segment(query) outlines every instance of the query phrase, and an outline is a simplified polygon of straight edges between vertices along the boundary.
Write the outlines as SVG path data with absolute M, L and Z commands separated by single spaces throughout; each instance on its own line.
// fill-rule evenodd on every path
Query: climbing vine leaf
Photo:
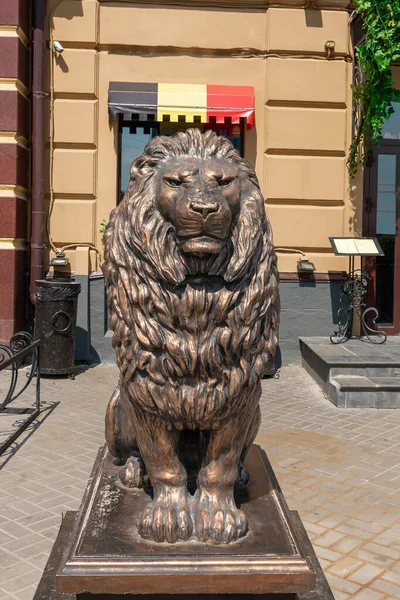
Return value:
M 348 165 L 350 176 L 354 177 L 358 167 L 362 163 L 368 158 L 373 143 L 379 143 L 381 136 L 381 131 L 384 123 L 394 111 L 392 103 L 400 100 L 400 91 L 394 89 L 391 68 L 394 64 L 400 62 L 400 0 L 355 0 L 356 7 L 363 20 L 363 26 L 366 34 L 365 39 L 356 49 L 356 53 L 361 73 L 361 79 L 352 87 L 354 104 L 360 115 L 360 120 L 349 150 Z

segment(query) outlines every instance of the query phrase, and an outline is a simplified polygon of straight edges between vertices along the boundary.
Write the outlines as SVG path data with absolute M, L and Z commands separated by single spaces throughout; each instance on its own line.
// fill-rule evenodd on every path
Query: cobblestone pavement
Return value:
M 400 410 L 338 409 L 326 400 L 316 384 L 300 366 L 283 367 L 280 379 L 264 380 L 262 404 L 263 419 L 258 441 L 266 450 L 281 484 L 290 508 L 298 510 L 337 599 L 384 600 L 400 597 Z M 103 421 L 106 404 L 117 378 L 116 367 L 99 366 L 78 375 L 75 379 L 42 379 L 42 395 L 45 408 L 37 424 L 19 439 L 17 447 L 0 459 L 0 600 L 31 600 L 60 525 L 62 513 L 77 509 L 99 446 L 103 443 Z

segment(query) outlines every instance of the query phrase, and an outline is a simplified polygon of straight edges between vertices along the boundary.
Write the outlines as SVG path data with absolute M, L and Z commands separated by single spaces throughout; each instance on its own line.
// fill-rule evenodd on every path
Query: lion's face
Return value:
M 195 128 L 169 136 L 156 137 L 147 144 L 142 155 L 133 162 L 127 192 L 123 201 L 116 210 L 119 236 L 126 241 L 127 247 L 137 261 L 142 261 L 149 277 L 174 286 L 184 283 L 187 279 L 197 275 L 223 278 L 228 283 L 251 277 L 254 262 L 261 256 L 263 235 L 270 236 L 268 221 L 265 214 L 264 202 L 256 175 L 251 165 L 243 160 L 229 141 L 209 130 L 204 134 Z M 106 252 L 113 233 L 113 216 L 105 236 Z
M 219 254 L 230 236 L 232 224 L 236 219 L 240 206 L 240 167 L 223 159 L 204 159 L 188 157 L 172 158 L 159 165 L 156 178 L 156 203 L 159 211 L 165 219 L 172 223 L 175 229 L 178 248 L 186 254 L 202 257 Z

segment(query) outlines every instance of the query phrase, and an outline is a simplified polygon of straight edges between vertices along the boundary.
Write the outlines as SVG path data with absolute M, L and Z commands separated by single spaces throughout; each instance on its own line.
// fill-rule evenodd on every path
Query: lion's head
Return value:
M 209 131 L 202 135 L 196 128 L 170 137 L 157 137 L 147 144 L 143 154 L 132 163 L 129 185 L 123 201 L 113 212 L 104 237 L 105 247 L 104 271 L 110 314 L 110 327 L 114 332 L 113 342 L 121 372 L 138 394 L 147 377 L 156 387 L 168 383 L 178 395 L 183 393 L 181 383 L 193 380 L 212 388 L 200 392 L 205 398 L 216 395 L 215 406 L 223 404 L 235 385 L 238 393 L 250 376 L 270 370 L 278 340 L 279 308 L 278 273 L 271 232 L 257 178 L 251 165 L 242 159 L 228 140 Z M 189 384 L 187 393 L 197 394 L 196 389 Z
M 146 145 L 143 155 L 132 163 L 130 181 L 122 209 L 126 220 L 125 229 L 128 244 L 147 259 L 165 282 L 174 285 L 182 283 L 188 275 L 205 274 L 220 275 L 229 283 L 245 275 L 268 225 L 265 215 L 263 200 L 254 170 L 249 163 L 242 159 L 228 140 L 210 131 L 203 134 L 197 129 L 189 129 L 184 133 L 178 133 L 171 137 L 157 137 Z

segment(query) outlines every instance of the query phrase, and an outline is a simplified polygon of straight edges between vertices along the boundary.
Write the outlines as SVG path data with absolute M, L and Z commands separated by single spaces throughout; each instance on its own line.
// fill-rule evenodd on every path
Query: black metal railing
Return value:
M 25 332 L 20 332 L 12 336 L 8 345 L 4 344 L 0 344 L 0 372 L 7 370 L 8 380 L 6 386 L 6 391 L 3 401 L 0 397 L 0 425 L 1 423 L 1 417 L 10 414 L 10 405 L 22 395 L 29 385 L 36 375 L 36 389 L 34 406 L 16 409 L 17 414 L 28 414 L 28 417 L 18 424 L 5 438 L 0 444 L 0 456 L 37 417 L 41 413 L 40 395 L 40 340 L 35 341 L 29 333 Z M 20 380 L 21 369 L 29 364 L 27 371 L 22 371 L 26 376 L 26 380 L 20 389 L 17 390 L 17 385 Z M 1 380 L 6 382 L 6 377 Z

